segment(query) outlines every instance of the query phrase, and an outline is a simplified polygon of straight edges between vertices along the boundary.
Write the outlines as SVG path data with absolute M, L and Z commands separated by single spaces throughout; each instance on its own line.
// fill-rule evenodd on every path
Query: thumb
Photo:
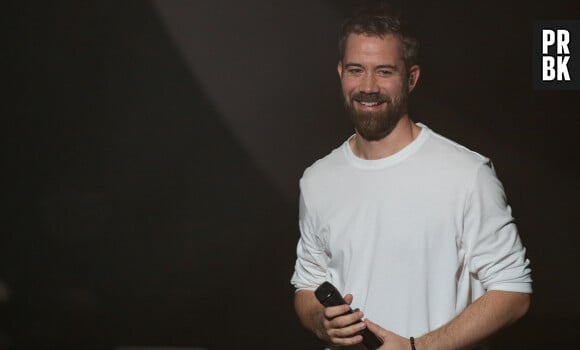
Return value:
M 388 332 L 378 325 L 374 323 L 367 319 L 364 320 L 366 328 L 373 333 L 378 337 L 384 342 L 387 342 L 387 338 Z
M 364 321 L 366 325 L 369 330 L 376 334 L 383 330 L 382 329 L 382 328 L 378 326 L 378 325 L 367 319 L 364 320 Z
M 345 302 L 349 305 L 352 303 L 353 299 L 353 295 L 351 294 L 346 294 L 344 298 Z

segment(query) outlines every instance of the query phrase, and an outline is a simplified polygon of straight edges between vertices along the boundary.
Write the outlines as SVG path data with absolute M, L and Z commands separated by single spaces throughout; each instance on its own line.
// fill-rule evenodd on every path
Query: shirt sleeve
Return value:
M 528 293 L 532 292 L 529 261 L 525 256 L 525 249 L 521 242 L 510 208 L 507 202 L 503 187 L 495 174 L 492 164 L 488 161 L 479 167 L 470 193 L 465 206 L 463 242 L 466 249 L 467 264 L 471 273 L 475 275 L 482 284 L 485 290 L 497 290 Z
M 304 289 L 312 290 L 316 288 L 325 281 L 328 264 L 328 257 L 324 249 L 324 245 L 319 235 L 314 213 L 310 211 L 306 203 L 303 192 L 301 190 L 299 205 L 299 227 L 301 235 L 297 247 L 297 258 L 294 273 L 292 277 L 291 282 L 297 290 Z

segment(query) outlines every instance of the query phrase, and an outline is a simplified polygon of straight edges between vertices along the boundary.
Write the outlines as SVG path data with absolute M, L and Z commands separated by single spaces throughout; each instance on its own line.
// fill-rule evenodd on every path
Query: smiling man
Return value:
M 413 122 L 408 114 L 407 101 L 421 74 L 417 60 L 418 42 L 401 19 L 386 6 L 363 10 L 344 23 L 339 41 L 340 59 L 338 67 L 346 109 L 354 125 L 355 133 L 339 147 L 307 169 L 300 182 L 300 205 L 299 224 L 301 232 L 292 282 L 296 289 L 295 307 L 302 324 L 331 346 L 358 346 L 362 340 L 360 333 L 366 327 L 384 340 L 383 349 L 460 349 L 474 346 L 492 334 L 523 316 L 527 311 L 532 290 L 529 265 L 501 185 L 495 174 L 489 159 L 439 135 L 424 125 Z M 348 314 L 349 305 L 324 308 L 316 299 L 313 290 L 327 280 L 339 289 L 355 312 Z

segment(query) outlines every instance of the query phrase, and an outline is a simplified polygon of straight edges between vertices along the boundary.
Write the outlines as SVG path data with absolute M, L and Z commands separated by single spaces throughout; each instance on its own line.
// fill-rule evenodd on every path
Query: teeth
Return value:
M 361 101 L 359 102 L 365 106 L 370 107 L 375 106 L 379 104 L 378 102 L 365 102 Z

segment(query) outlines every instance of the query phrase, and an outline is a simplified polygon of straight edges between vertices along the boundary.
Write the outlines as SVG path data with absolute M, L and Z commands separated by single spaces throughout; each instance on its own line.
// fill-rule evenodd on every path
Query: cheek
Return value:
M 347 94 L 350 93 L 354 90 L 355 90 L 358 85 L 357 82 L 352 79 L 342 79 L 341 81 L 341 85 L 343 93 Z
M 341 90 L 344 96 L 347 97 L 349 96 L 352 90 L 350 87 L 344 84 L 341 84 Z
M 391 82 L 387 83 L 389 84 L 385 84 L 381 87 L 383 91 L 384 91 L 390 95 L 400 95 L 405 87 L 403 83 L 399 81 L 395 81 Z

